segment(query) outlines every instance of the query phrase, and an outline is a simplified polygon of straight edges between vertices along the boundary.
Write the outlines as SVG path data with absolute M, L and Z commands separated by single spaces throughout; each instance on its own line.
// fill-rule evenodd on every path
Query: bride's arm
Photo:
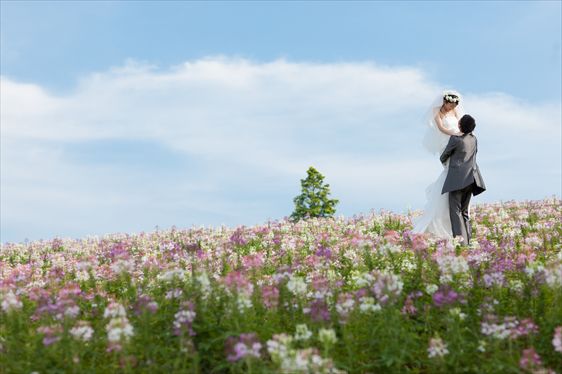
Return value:
M 439 115 L 440 114 L 436 114 L 434 119 L 437 126 L 442 133 L 452 136 L 453 135 L 457 135 L 458 133 L 454 131 L 448 130 L 444 127 L 441 119 Z

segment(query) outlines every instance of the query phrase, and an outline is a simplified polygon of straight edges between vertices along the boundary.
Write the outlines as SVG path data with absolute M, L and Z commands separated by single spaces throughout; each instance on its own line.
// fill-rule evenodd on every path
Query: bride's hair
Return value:
M 459 126 L 462 133 L 465 134 L 472 132 L 476 126 L 475 119 L 471 116 L 467 114 L 462 117 L 461 118 L 459 122 Z
M 443 100 L 447 102 L 454 103 L 458 104 L 460 102 L 460 98 L 458 94 L 446 92 L 443 96 Z

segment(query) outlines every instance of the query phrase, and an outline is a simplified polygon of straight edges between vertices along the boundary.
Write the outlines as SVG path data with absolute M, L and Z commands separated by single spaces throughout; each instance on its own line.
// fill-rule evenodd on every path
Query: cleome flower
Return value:
M 174 316 L 174 320 L 173 324 L 174 334 L 180 336 L 186 331 L 187 331 L 190 336 L 196 336 L 195 332 L 192 327 L 194 321 L 196 316 L 195 305 L 191 302 L 187 301 L 182 303 L 180 309 Z
M 288 289 L 293 295 L 298 296 L 303 296 L 306 294 L 307 290 L 307 285 L 303 278 L 296 276 L 291 275 L 289 280 L 287 283 L 287 287 Z
M 89 322 L 85 321 L 78 321 L 75 326 L 70 329 L 69 331 L 71 336 L 77 340 L 85 341 L 89 341 L 92 337 L 94 332 L 93 328 L 90 326 Z
M 562 326 L 559 326 L 555 328 L 555 332 L 552 340 L 552 344 L 556 352 L 562 353 Z
M 126 316 L 125 308 L 120 304 L 116 302 L 111 302 L 106 308 L 104 312 L 104 318 L 111 318 L 109 322 L 106 326 L 108 345 L 107 351 L 120 351 L 122 348 L 122 344 L 128 341 L 128 339 L 134 335 L 134 330 Z
M 235 362 L 248 357 L 260 358 L 262 346 L 262 344 L 260 343 L 256 333 L 246 333 L 241 335 L 238 337 L 230 337 L 226 340 L 225 345 L 225 350 L 228 362 Z
M 392 302 L 397 299 L 400 295 L 403 287 L 403 283 L 400 276 L 392 273 L 380 271 L 375 271 L 374 275 L 375 279 L 374 283 L 371 288 L 372 291 L 376 298 L 378 302 L 382 305 Z
M 17 311 L 21 309 L 23 305 L 22 303 L 12 290 L 10 290 L 5 293 L 1 293 L 1 301 L 2 299 L 1 305 L 2 309 L 5 313 L 9 313 L 13 311 Z
M 448 354 L 449 352 L 446 345 L 441 338 L 437 337 L 438 338 L 434 338 L 430 339 L 428 350 L 428 357 L 431 358 L 438 357 L 442 357 Z

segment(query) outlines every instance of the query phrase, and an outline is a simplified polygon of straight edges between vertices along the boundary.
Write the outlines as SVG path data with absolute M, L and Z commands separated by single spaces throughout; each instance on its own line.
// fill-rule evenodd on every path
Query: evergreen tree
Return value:
M 292 221 L 297 221 L 304 218 L 317 217 L 331 217 L 335 212 L 335 205 L 340 201 L 336 199 L 329 199 L 328 196 L 330 195 L 329 184 L 323 184 L 324 176 L 317 171 L 314 167 L 310 167 L 307 172 L 307 179 L 301 179 L 302 194 L 293 199 L 296 208 L 290 217 Z

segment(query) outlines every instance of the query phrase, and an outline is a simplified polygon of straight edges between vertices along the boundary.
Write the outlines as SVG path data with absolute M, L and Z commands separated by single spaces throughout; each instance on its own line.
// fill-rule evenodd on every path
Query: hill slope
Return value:
M 411 235 L 411 217 L 385 212 L 344 219 L 315 219 L 294 224 L 283 220 L 255 227 L 175 229 L 135 235 L 120 234 L 81 240 L 55 240 L 3 245 L 0 251 L 0 365 L 9 372 L 190 372 L 417 372 L 529 372 L 546 368 L 562 372 L 562 201 L 554 198 L 536 201 L 478 205 L 473 208 L 473 244 L 469 249 L 425 235 Z

